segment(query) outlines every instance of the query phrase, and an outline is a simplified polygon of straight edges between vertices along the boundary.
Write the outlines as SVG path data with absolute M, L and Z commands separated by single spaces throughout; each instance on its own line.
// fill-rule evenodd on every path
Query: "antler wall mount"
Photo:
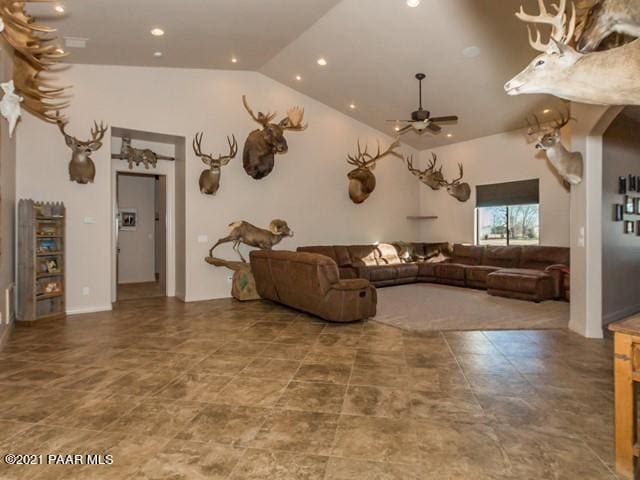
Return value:
M 96 174 L 95 165 L 90 155 L 101 148 L 103 139 L 108 127 L 101 122 L 99 126 L 95 121 L 91 131 L 91 139 L 87 141 L 82 141 L 66 133 L 66 129 L 67 121 L 60 116 L 58 118 L 57 124 L 65 139 L 67 145 L 72 151 L 72 157 L 69 166 L 69 170 L 70 180 L 82 184 L 93 183 Z
M 229 155 L 219 155 L 215 157 L 211 154 L 204 154 L 202 151 L 202 141 L 204 133 L 200 132 L 195 135 L 193 142 L 193 148 L 195 155 L 201 159 L 205 165 L 210 167 L 202 171 L 199 180 L 199 185 L 201 193 L 209 195 L 215 194 L 219 189 L 221 174 L 221 167 L 226 165 L 237 156 L 238 146 L 235 136 L 232 134 L 232 140 L 227 137 L 227 141 L 229 146 Z
M 376 185 L 376 178 L 373 172 L 375 168 L 377 161 L 389 155 L 401 158 L 403 157 L 395 151 L 400 145 L 400 140 L 395 141 L 382 153 L 378 142 L 377 151 L 375 155 L 371 155 L 368 151 L 368 145 L 363 151 L 359 140 L 358 139 L 357 153 L 353 155 L 347 155 L 347 163 L 356 167 L 348 173 L 349 185 L 349 195 L 352 201 L 357 204 L 363 203 L 375 189 Z

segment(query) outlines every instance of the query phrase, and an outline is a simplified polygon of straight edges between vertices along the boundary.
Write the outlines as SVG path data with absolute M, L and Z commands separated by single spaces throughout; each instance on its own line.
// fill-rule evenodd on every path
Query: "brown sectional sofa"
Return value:
M 473 246 L 457 244 L 452 247 L 446 243 L 398 243 L 390 244 L 339 246 L 311 246 L 298 248 L 299 252 L 316 253 L 330 257 L 338 264 L 341 278 L 365 278 L 377 287 L 422 282 L 438 283 L 457 286 L 484 289 L 490 294 L 539 302 L 543 300 L 565 298 L 570 257 L 569 248 L 536 246 Z
M 349 322 L 366 319 L 375 316 L 377 301 L 376 289 L 367 280 L 359 278 L 341 280 L 336 262 L 325 255 L 317 254 L 267 250 L 250 251 L 250 261 L 258 292 L 261 297 L 313 314 L 330 321 L 339 322 Z

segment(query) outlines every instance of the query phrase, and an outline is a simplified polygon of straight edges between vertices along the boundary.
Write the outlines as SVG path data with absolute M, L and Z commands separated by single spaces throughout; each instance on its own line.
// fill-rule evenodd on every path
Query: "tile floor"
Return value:
M 374 322 L 346 325 L 328 324 L 284 308 L 261 302 L 241 304 L 226 300 L 184 305 L 167 298 L 121 302 L 113 312 L 75 316 L 69 320 L 16 328 L 0 357 L 0 452 L 31 454 L 113 454 L 114 465 L 83 465 L 0 466 L 1 479 L 315 479 L 348 480 L 369 479 L 580 480 L 616 478 L 611 469 L 613 451 L 611 341 L 587 340 L 565 330 L 409 333 Z

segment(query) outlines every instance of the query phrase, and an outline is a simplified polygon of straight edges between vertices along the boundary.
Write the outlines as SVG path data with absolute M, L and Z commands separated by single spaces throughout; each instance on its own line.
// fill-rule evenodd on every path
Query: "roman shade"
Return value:
M 528 180 L 476 186 L 476 207 L 488 207 L 518 205 L 539 204 L 539 179 Z

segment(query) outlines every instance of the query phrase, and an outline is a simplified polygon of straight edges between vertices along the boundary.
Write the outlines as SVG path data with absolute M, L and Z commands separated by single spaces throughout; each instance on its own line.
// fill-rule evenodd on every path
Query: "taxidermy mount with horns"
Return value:
M 255 226 L 248 222 L 244 221 L 233 222 L 229 225 L 230 229 L 229 235 L 218 240 L 214 246 L 209 250 L 209 257 L 213 257 L 213 250 L 218 246 L 225 243 L 233 243 L 233 248 L 238 254 L 242 262 L 246 262 L 239 249 L 240 244 L 244 244 L 250 246 L 266 250 L 270 250 L 285 237 L 293 237 L 293 232 L 289 227 L 285 220 L 275 219 L 271 221 L 268 229 L 263 229 Z
M 347 163 L 356 167 L 347 174 L 349 181 L 349 196 L 352 201 L 357 204 L 363 203 L 370 195 L 374 190 L 376 186 L 376 178 L 373 172 L 378 161 L 388 155 L 392 155 L 398 158 L 403 157 L 395 150 L 400 147 L 400 141 L 398 138 L 382 153 L 378 142 L 377 151 L 375 155 L 370 154 L 366 145 L 363 151 L 359 139 L 357 145 L 357 153 L 353 155 L 347 155 Z
M 218 190 L 220 185 L 221 171 L 221 167 L 227 165 L 230 161 L 236 157 L 238 149 L 236 138 L 232 134 L 232 140 L 227 137 L 227 141 L 229 146 L 229 155 L 219 155 L 215 157 L 211 154 L 204 154 L 202 151 L 202 140 L 204 132 L 196 133 L 193 143 L 193 149 L 196 156 L 200 158 L 209 168 L 202 171 L 199 181 L 199 185 L 201 193 L 209 195 L 215 194 Z
M 90 155 L 101 148 L 103 139 L 108 127 L 101 122 L 99 126 L 96 121 L 91 131 L 91 139 L 87 141 L 82 141 L 66 133 L 66 129 L 67 121 L 58 115 L 58 126 L 65 139 L 67 145 L 72 151 L 72 158 L 69 164 L 69 170 L 70 180 L 82 184 L 93 183 L 96 174 L 95 165 Z

